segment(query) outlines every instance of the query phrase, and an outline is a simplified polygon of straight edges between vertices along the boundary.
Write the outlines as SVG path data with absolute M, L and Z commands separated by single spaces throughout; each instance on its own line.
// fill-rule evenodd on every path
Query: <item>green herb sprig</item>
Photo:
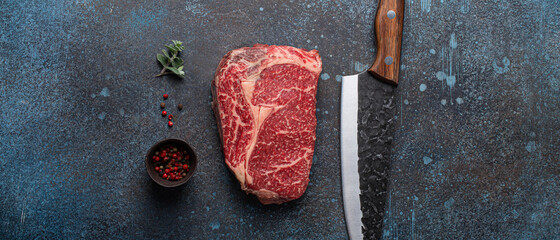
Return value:
M 162 54 L 157 54 L 157 59 L 159 63 L 164 67 L 159 74 L 154 77 L 159 77 L 170 74 L 174 74 L 183 79 L 185 74 L 183 70 L 184 66 L 183 65 L 184 61 L 178 56 L 181 51 L 185 49 L 182 45 L 182 41 L 172 40 L 173 43 L 170 45 L 164 45 L 168 51 L 162 48 Z

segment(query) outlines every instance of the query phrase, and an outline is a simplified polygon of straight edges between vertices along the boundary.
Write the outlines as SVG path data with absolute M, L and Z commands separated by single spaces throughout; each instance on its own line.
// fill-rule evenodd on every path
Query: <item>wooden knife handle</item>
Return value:
M 396 85 L 398 84 L 398 79 L 403 25 L 405 0 L 379 0 L 375 21 L 375 29 L 377 44 L 377 55 L 374 63 L 368 70 L 368 72 L 381 80 Z

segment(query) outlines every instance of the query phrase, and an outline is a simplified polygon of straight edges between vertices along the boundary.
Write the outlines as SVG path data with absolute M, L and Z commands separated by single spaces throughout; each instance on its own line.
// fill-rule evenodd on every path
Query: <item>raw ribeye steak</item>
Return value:
M 287 46 L 271 46 L 258 44 L 253 47 L 247 47 L 234 50 L 225 55 L 218 66 L 212 86 L 213 102 L 212 106 L 216 117 L 226 163 L 239 181 L 242 189 L 248 193 L 255 194 L 262 204 L 278 204 L 296 199 L 302 196 L 307 187 L 314 149 L 316 121 L 315 111 L 317 82 L 322 66 L 320 56 L 316 50 L 309 51 Z

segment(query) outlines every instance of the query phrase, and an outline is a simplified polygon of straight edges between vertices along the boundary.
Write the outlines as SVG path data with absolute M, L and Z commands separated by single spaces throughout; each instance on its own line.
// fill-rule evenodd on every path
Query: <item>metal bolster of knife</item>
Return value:
M 374 64 L 367 71 L 378 79 L 391 84 L 398 85 L 398 81 L 400 58 L 402 36 L 404 15 L 404 0 L 379 0 L 379 4 L 376 15 L 375 22 L 375 27 L 377 46 L 377 55 Z

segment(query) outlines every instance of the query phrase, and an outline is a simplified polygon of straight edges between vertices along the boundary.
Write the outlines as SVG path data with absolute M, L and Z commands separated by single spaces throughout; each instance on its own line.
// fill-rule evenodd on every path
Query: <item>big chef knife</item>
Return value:
M 348 232 L 350 239 L 381 239 L 385 209 L 390 161 L 390 150 L 394 129 L 393 125 L 395 114 L 394 91 L 398 83 L 401 44 L 404 13 L 404 0 L 379 0 L 375 21 L 375 30 L 377 45 L 377 55 L 374 63 L 367 71 L 351 76 L 344 76 L 342 80 L 341 113 L 341 165 L 344 209 Z

